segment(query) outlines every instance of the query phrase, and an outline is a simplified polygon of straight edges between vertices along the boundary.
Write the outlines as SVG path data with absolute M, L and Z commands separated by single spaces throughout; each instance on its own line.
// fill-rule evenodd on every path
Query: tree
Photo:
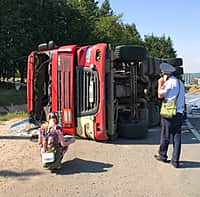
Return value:
M 87 31 L 84 37 L 79 36 L 84 34 L 83 25 L 84 23 L 79 13 L 68 6 L 64 0 L 52 1 L 54 0 L 42 0 L 30 1 L 14 0 L 16 1 L 8 0 L 2 0 L 0 3 L 0 26 L 1 24 L 0 33 L 0 67 L 1 73 L 14 73 L 18 70 L 21 76 L 22 82 L 24 77 L 25 71 L 25 62 L 27 58 L 27 54 L 31 51 L 35 50 L 36 46 L 40 43 L 48 42 L 49 40 L 53 40 L 57 41 L 61 44 L 71 43 L 75 40 L 81 39 L 81 37 L 83 41 L 87 36 Z M 77 31 L 80 35 L 76 35 Z
M 33 1 L 29 0 L 25 1 L 21 0 L 1 0 L 0 3 L 0 75 L 4 77 L 14 77 L 17 70 L 20 74 L 22 82 L 23 81 L 25 72 L 27 56 L 31 51 L 35 50 L 38 44 L 47 42 L 53 39 L 58 45 L 71 44 L 76 44 L 80 45 L 85 44 L 91 44 L 99 42 L 103 42 L 110 43 L 114 45 L 127 44 L 146 45 L 150 55 L 163 58 L 170 58 L 176 56 L 176 52 L 173 48 L 171 39 L 164 36 L 160 37 L 153 36 L 145 36 L 144 42 L 142 39 L 134 23 L 130 24 L 124 24 L 122 21 L 122 15 L 115 15 L 110 5 L 109 0 L 104 0 L 100 7 L 98 5 L 98 1 L 94 0 L 37 0 Z
M 68 27 L 72 28 L 73 32 L 71 32 L 71 35 L 74 36 L 74 42 L 78 44 L 86 44 L 91 43 L 91 40 L 94 40 L 92 32 L 94 31 L 95 26 L 95 22 L 98 16 L 98 5 L 97 7 L 98 2 L 94 0 L 66 0 L 67 4 L 76 14 L 71 19 L 72 25 Z
M 99 42 L 105 42 L 110 43 L 114 45 L 127 44 L 135 44 L 139 45 L 143 44 L 141 37 L 139 33 L 136 28 L 135 24 L 130 25 L 128 24 L 123 24 L 121 21 L 121 15 L 113 15 L 111 16 L 103 16 L 99 17 L 97 21 L 96 20 L 94 35 L 95 33 L 96 41 Z
M 120 37 L 122 33 L 122 31 L 121 24 L 118 22 L 119 16 L 101 16 L 103 17 L 99 17 L 95 24 L 95 28 L 93 33 L 95 38 L 96 38 L 96 42 L 105 42 L 114 44 L 119 43 L 121 38 Z
M 140 45 L 144 45 L 144 44 L 140 35 L 137 29 L 135 24 L 133 23 L 131 24 L 122 24 L 123 34 L 122 32 L 121 38 L 122 36 L 121 41 L 121 43 L 124 44 L 131 44 Z
M 166 38 L 165 35 L 164 35 L 160 37 L 154 36 L 153 34 L 149 36 L 145 35 L 144 42 L 145 45 L 147 49 L 150 56 L 161 58 L 175 58 L 176 56 L 176 51 L 174 50 L 171 38 L 169 37 Z
M 109 0 L 105 0 L 102 4 L 100 8 L 99 9 L 99 15 L 102 16 L 112 16 L 113 14 L 113 10 L 111 8 Z

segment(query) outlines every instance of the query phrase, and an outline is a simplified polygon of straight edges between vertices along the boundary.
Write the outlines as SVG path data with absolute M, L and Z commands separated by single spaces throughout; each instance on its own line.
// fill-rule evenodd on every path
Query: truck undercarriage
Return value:
M 125 45 L 116 47 L 111 55 L 111 62 L 107 65 L 108 71 L 106 76 L 107 82 L 107 87 L 110 87 L 107 93 L 107 100 L 109 108 L 107 113 L 108 127 L 108 134 L 112 137 L 118 135 L 128 138 L 141 138 L 146 136 L 149 127 L 155 126 L 159 124 L 160 120 L 160 102 L 157 98 L 157 81 L 160 75 L 160 63 L 165 61 L 171 63 L 177 67 L 178 75 L 179 76 L 183 73 L 181 68 L 182 62 L 180 58 L 176 58 L 165 60 L 151 57 L 147 57 L 145 48 L 138 46 Z

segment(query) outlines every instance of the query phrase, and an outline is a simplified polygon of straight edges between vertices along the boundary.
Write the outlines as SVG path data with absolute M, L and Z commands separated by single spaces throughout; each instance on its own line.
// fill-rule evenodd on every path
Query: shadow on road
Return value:
M 106 172 L 108 167 L 109 168 L 110 168 L 114 165 L 107 163 L 100 162 L 94 161 L 84 160 L 79 158 L 75 158 L 75 159 L 68 161 L 67 161 L 62 164 L 62 168 L 53 172 L 57 173 L 55 174 L 65 175 L 69 174 L 73 174 L 78 173 L 76 174 L 83 173 L 95 173 Z
M 36 172 L 36 171 L 32 169 L 28 169 L 30 170 L 27 170 L 23 172 L 17 172 L 10 170 L 0 170 L 0 176 L 5 177 L 22 177 L 35 176 L 41 174 L 40 172 Z
M 200 162 L 194 161 L 180 161 L 180 168 L 200 168 Z
M 144 144 L 159 145 L 159 141 L 160 135 L 158 131 L 154 131 L 156 132 L 148 132 L 148 134 L 145 138 L 139 139 L 130 139 L 122 138 L 118 138 L 112 141 L 110 141 L 107 143 L 113 144 L 126 145 L 130 144 L 131 146 L 131 144 L 138 145 Z
M 145 138 L 141 139 L 131 139 L 119 138 L 115 140 L 107 142 L 113 144 L 126 145 L 130 144 L 139 145 L 145 145 L 143 144 L 150 145 L 159 145 L 160 143 L 160 128 L 159 127 L 155 128 L 149 129 L 148 135 Z M 192 133 L 188 128 L 183 127 L 182 130 L 182 144 L 196 144 L 200 143 L 199 141 Z M 172 139 L 170 141 L 172 144 Z
M 0 136 L 0 139 L 11 140 L 20 140 L 29 139 L 30 141 L 31 137 L 29 136 Z

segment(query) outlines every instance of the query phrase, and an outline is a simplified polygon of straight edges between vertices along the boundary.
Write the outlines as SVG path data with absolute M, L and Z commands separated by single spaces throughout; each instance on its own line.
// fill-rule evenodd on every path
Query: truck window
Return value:
M 97 70 L 96 72 L 94 69 L 87 67 L 78 66 L 77 69 L 77 114 L 78 116 L 91 115 L 97 112 L 98 107 L 99 95 L 99 86 Z

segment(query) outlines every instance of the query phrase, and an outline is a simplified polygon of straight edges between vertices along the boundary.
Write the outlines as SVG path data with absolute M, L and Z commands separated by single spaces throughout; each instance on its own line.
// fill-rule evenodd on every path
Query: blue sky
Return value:
M 196 73 L 200 73 L 200 1 L 198 0 L 183 1 L 179 0 L 110 0 L 111 7 L 115 14 L 123 14 L 122 21 L 125 23 L 131 24 L 134 23 L 141 36 L 154 34 L 156 36 L 160 36 L 165 35 L 167 38 L 169 35 L 172 40 L 174 49 L 177 51 L 177 57 L 183 58 L 184 72 Z M 103 0 L 99 0 L 100 6 Z

